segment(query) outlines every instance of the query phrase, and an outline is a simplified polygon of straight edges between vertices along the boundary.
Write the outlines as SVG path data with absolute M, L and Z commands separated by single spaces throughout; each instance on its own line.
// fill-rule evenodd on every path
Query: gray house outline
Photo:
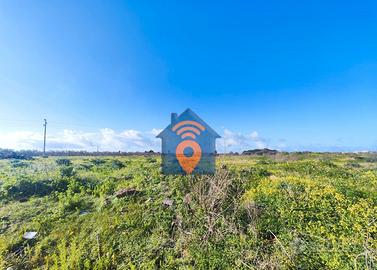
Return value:
M 205 130 L 194 140 L 201 146 L 202 152 L 202 158 L 193 173 L 211 174 L 215 172 L 216 139 L 222 137 L 217 132 L 212 129 L 209 125 L 190 109 L 187 109 L 178 116 L 177 113 L 171 113 L 171 123 L 155 137 L 162 139 L 162 172 L 166 174 L 182 174 L 183 171 L 178 162 L 175 155 L 176 147 L 182 140 L 180 136 L 176 134 L 176 132 L 172 131 L 172 127 L 177 123 L 182 121 L 189 120 L 195 121 L 204 126 Z

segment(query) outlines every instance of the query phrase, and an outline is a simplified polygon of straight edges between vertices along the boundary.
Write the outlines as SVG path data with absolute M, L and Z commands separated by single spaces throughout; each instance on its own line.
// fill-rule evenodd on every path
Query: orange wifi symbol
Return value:
M 180 165 L 184 171 L 188 174 L 192 173 L 192 172 L 200 161 L 202 152 L 200 145 L 195 141 L 196 137 L 200 135 L 201 131 L 205 131 L 205 127 L 198 122 L 194 121 L 186 120 L 188 121 L 182 121 L 177 123 L 172 129 L 177 135 L 181 136 L 183 141 L 177 146 L 176 151 L 176 156 Z M 187 148 L 191 148 L 193 152 L 192 156 L 186 156 L 183 151 Z

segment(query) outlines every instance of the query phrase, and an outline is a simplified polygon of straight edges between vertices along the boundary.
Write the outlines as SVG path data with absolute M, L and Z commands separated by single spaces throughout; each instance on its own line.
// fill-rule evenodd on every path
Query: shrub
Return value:
M 352 168 L 360 168 L 362 167 L 358 162 L 354 161 L 350 161 L 346 163 L 346 166 Z
M 64 158 L 60 158 L 56 160 L 56 164 L 59 165 L 63 165 L 67 166 L 72 165 L 72 164 L 71 160 Z
M 360 162 L 363 166 L 360 170 L 346 165 L 355 155 L 318 154 L 301 154 L 299 161 L 295 153 L 284 159 L 274 158 L 273 162 L 258 162 L 261 157 L 223 157 L 224 166 L 218 169 L 215 175 L 167 176 L 161 175 L 158 164 L 149 161 L 146 157 L 112 158 L 100 159 L 103 166 L 97 166 L 89 159 L 75 159 L 75 163 L 88 165 L 86 170 L 75 176 L 75 169 L 84 167 L 63 164 L 57 167 L 53 158 L 29 160 L 30 168 L 10 168 L 7 161 L 0 161 L 0 197 L 5 200 L 53 194 L 40 199 L 34 199 L 24 203 L 3 201 L 0 210 L 0 268 L 29 269 L 366 269 L 376 269 L 377 253 L 377 172 L 374 166 Z M 118 189 L 132 187 L 141 191 L 138 196 L 112 196 Z M 22 233 L 29 230 L 38 231 L 38 236 L 32 241 L 22 239 Z M 119 171 L 120 163 L 127 166 Z
M 76 173 L 73 167 L 71 166 L 64 166 L 60 168 L 60 173 L 61 177 L 73 177 Z
M 321 184 L 304 178 L 290 177 L 285 177 L 278 179 L 264 179 L 254 188 L 248 191 L 244 196 L 245 206 L 254 205 L 260 206 L 261 210 L 254 224 L 260 235 L 260 243 L 265 247 L 273 243 L 283 246 L 281 250 L 275 250 L 283 259 L 282 264 L 290 267 L 294 265 L 304 269 L 320 268 L 329 269 L 347 269 L 353 267 L 356 256 L 377 245 L 375 240 L 369 238 L 370 243 L 366 244 L 365 240 L 373 232 L 377 232 L 377 224 L 373 221 L 377 211 L 377 207 L 367 200 L 362 199 L 354 203 L 334 188 L 326 184 Z M 359 262 L 360 266 L 367 267 L 363 262 Z
M 68 191 L 65 193 L 60 193 L 58 196 L 59 204 L 58 202 L 58 207 L 61 214 L 65 214 L 74 211 L 87 208 L 88 204 L 84 201 L 82 194 L 78 193 L 75 193 Z
M 147 162 L 150 163 L 156 163 L 157 162 L 156 158 L 152 157 L 146 157 Z
M 12 168 L 19 168 L 28 167 L 28 163 L 25 162 L 20 160 L 14 159 L 15 160 L 11 160 L 10 163 Z
M 7 183 L 3 185 L 1 193 L 0 192 L 1 199 L 21 200 L 26 199 L 32 196 L 44 196 L 52 192 L 53 188 L 51 184 L 51 180 L 44 180 L 35 182 L 25 177 L 19 177 L 15 182 L 11 183 Z
M 125 166 L 120 160 L 114 159 L 111 164 L 111 167 L 114 169 L 121 169 L 125 167 Z
M 40 197 L 48 195 L 55 191 L 58 192 L 65 191 L 68 186 L 68 182 L 61 180 L 46 179 L 40 180 L 35 180 L 28 178 L 24 176 L 19 176 L 15 181 L 11 182 L 4 183 L 1 187 L 0 194 L 0 199 L 5 200 L 24 200 L 29 198 L 33 196 Z
M 97 166 L 102 165 L 107 162 L 103 159 L 97 159 L 99 158 L 95 159 L 92 159 L 91 162 L 95 165 Z

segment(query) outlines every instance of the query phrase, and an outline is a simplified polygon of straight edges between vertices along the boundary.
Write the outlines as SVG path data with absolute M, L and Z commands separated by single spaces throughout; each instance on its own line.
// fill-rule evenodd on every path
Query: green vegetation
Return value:
M 9 267 L 15 269 L 177 269 L 377 269 L 377 157 L 371 154 L 321 154 L 297 153 L 293 154 L 280 154 L 268 157 L 242 156 L 218 157 L 217 172 L 215 176 L 165 176 L 160 173 L 160 159 L 153 157 L 89 157 L 37 158 L 29 160 L 0 160 L 0 270 Z M 32 239 L 23 239 L 24 232 L 37 231 L 36 237 Z

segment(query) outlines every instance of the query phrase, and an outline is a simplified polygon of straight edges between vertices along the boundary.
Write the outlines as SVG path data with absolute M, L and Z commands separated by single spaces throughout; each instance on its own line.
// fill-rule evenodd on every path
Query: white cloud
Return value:
M 151 150 L 156 151 L 161 151 L 161 140 L 154 137 L 162 131 L 162 129 L 153 129 L 149 131 L 140 131 L 132 129 L 120 131 L 116 131 L 110 128 L 104 128 L 94 132 L 85 132 L 68 129 L 62 131 L 54 134 L 48 134 L 47 139 L 47 150 L 59 150 L 96 151 L 98 146 L 98 151 L 127 151 L 131 152 L 138 151 L 142 152 Z M 281 150 L 287 147 L 284 142 L 279 142 L 275 144 L 267 143 L 267 140 L 261 137 L 257 131 L 246 134 L 233 132 L 224 128 L 222 138 L 217 140 L 217 151 L 221 153 L 225 151 L 241 152 L 250 149 L 270 147 L 271 148 Z M 23 131 L 21 132 L 16 132 L 0 133 L 0 148 L 7 148 L 19 150 L 26 149 L 36 149 L 41 150 L 43 146 L 43 132 L 38 132 Z
M 155 128 L 151 130 L 150 133 L 151 134 L 154 136 L 156 136 L 161 132 L 162 132 L 163 129 L 155 129 Z
M 217 146 L 218 152 L 228 152 L 232 151 L 235 152 L 239 152 L 250 149 L 259 148 L 263 148 L 267 147 L 267 143 L 264 139 L 260 137 L 257 131 L 253 131 L 253 132 L 249 134 L 245 134 L 233 132 L 225 128 L 224 130 L 222 138 L 217 141 Z
M 155 138 L 155 135 L 158 129 L 154 129 L 151 131 L 144 132 L 135 130 L 126 130 L 119 132 L 109 128 L 105 128 L 95 132 L 83 132 L 71 130 L 67 130 L 54 134 L 49 134 L 47 138 L 47 150 L 77 150 L 96 151 L 98 146 L 99 151 L 144 151 L 149 150 L 160 151 L 160 139 Z M 0 148 L 9 148 L 18 150 L 25 149 L 42 149 L 43 145 L 43 133 L 24 131 L 20 132 L 10 132 L 0 134 Z
M 4 148 L 21 149 L 30 149 L 34 142 L 39 141 L 43 141 L 43 134 L 41 133 L 26 131 L 18 131 L 16 132 L 4 133 L 0 133 L 0 147 Z

